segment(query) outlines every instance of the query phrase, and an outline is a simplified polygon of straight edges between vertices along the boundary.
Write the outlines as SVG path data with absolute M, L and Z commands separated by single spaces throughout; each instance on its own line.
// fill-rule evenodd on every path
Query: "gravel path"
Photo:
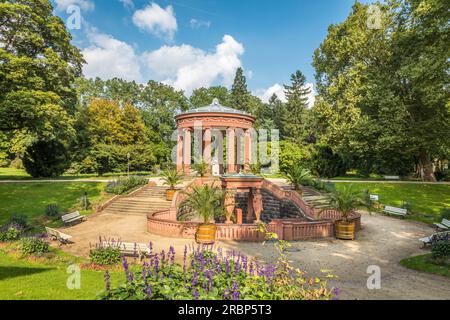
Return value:
M 407 257 L 426 253 L 417 239 L 430 234 L 434 231 L 431 227 L 419 222 L 401 220 L 381 215 L 372 215 L 364 214 L 362 220 L 364 229 L 359 233 L 356 241 L 345 241 L 330 239 L 318 241 L 294 242 L 293 247 L 297 252 L 290 253 L 290 257 L 295 265 L 302 268 L 312 275 L 320 275 L 320 270 L 327 269 L 333 270 L 333 274 L 339 278 L 329 281 L 334 286 L 339 287 L 342 291 L 342 299 L 450 299 L 450 279 L 440 276 L 422 273 L 407 269 L 399 265 L 400 260 Z M 86 222 L 62 230 L 73 236 L 74 244 L 64 247 L 64 250 L 76 255 L 87 256 L 91 244 L 95 244 L 100 236 L 119 238 L 123 241 L 148 243 L 152 241 L 156 250 L 167 249 L 172 244 L 180 257 L 185 244 L 192 244 L 191 240 L 168 238 L 152 235 L 146 232 L 146 218 L 141 215 L 128 215 L 104 214 L 100 213 L 89 217 Z M 221 242 L 219 246 L 237 250 L 249 255 L 256 256 L 265 261 L 272 261 L 276 256 L 274 248 L 268 245 L 253 243 Z M 366 284 L 368 276 L 367 267 L 375 264 L 381 268 L 381 290 L 368 290 Z

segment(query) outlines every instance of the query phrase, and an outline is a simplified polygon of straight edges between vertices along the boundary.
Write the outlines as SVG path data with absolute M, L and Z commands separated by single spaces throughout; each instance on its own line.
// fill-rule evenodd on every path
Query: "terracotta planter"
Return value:
M 175 193 L 176 193 L 176 189 L 167 189 L 166 192 L 166 200 L 168 201 L 172 201 Z
M 217 227 L 215 224 L 202 224 L 198 226 L 195 237 L 196 241 L 198 244 L 211 245 L 215 243 L 215 242 Z
M 336 238 L 344 240 L 354 240 L 356 232 L 355 231 L 355 222 L 336 221 L 335 226 L 335 230 Z

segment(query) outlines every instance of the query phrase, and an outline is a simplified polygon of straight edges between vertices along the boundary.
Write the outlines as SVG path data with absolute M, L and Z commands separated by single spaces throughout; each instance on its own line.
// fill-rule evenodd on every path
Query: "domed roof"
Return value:
M 216 98 L 215 98 L 212 103 L 211 105 L 186 111 L 180 115 L 194 114 L 197 113 L 218 113 L 237 114 L 250 116 L 250 114 L 246 112 L 228 107 L 221 105 L 218 99 Z

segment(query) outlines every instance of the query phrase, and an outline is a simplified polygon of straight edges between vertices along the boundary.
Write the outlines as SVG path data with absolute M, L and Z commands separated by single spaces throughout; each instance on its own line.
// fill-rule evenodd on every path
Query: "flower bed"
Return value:
M 168 252 L 152 253 L 150 260 L 144 260 L 140 273 L 134 273 L 130 270 L 127 260 L 123 258 L 123 266 L 126 282 L 118 287 L 112 288 L 109 273 L 105 272 L 105 281 L 106 289 L 98 298 L 105 300 L 128 300 L 132 299 L 145 300 L 234 300 L 249 299 L 272 300 L 288 299 L 303 300 L 326 300 L 334 298 L 337 291 L 327 287 L 327 283 L 318 278 L 308 277 L 305 272 L 291 266 L 286 258 L 282 254 L 275 264 L 263 265 L 256 260 L 232 251 L 223 252 L 221 248 L 215 249 L 197 246 L 197 248 L 186 246 L 183 253 L 183 264 L 176 264 L 174 247 L 170 248 Z

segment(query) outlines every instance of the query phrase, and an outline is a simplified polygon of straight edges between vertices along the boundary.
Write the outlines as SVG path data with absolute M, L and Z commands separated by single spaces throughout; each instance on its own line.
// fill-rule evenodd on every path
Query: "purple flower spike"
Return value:
M 195 300 L 199 300 L 200 295 L 198 291 L 195 289 L 192 291 L 192 295 L 194 299 Z
M 232 290 L 231 297 L 232 295 L 232 300 L 239 300 L 240 294 L 238 286 L 235 280 L 234 279 L 232 286 Z
M 107 292 L 108 291 L 110 291 L 110 276 L 108 271 L 106 271 L 104 275 L 105 284 Z

